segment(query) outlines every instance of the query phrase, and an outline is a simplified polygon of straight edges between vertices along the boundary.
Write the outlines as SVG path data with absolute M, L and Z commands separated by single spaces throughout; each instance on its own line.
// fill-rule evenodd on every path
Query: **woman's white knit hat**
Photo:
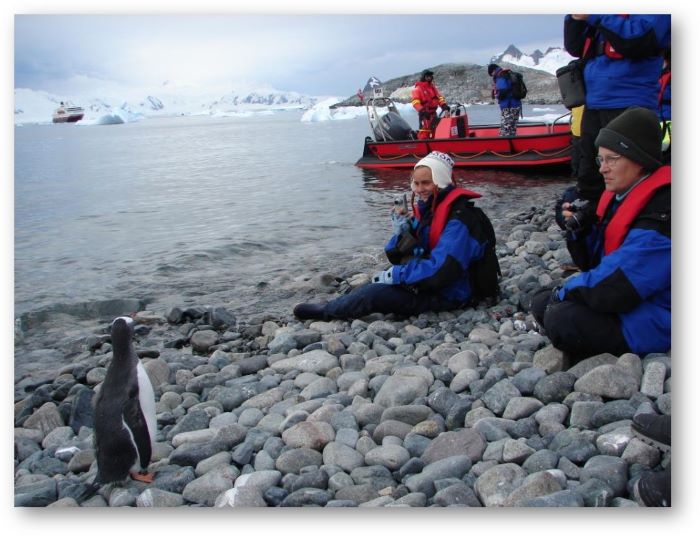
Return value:
M 425 166 L 431 169 L 433 182 L 441 189 L 453 184 L 452 179 L 452 171 L 454 164 L 453 159 L 445 153 L 433 151 L 417 163 L 414 167 L 414 169 L 420 166 Z

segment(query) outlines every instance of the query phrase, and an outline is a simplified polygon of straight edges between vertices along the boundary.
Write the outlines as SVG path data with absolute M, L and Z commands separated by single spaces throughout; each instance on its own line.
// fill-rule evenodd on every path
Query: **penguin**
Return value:
M 113 357 L 95 402 L 94 425 L 95 448 L 98 472 L 95 481 L 104 484 L 123 481 L 130 475 L 133 479 L 149 483 L 153 481 L 153 474 L 147 472 L 152 453 L 152 446 L 155 441 L 156 425 L 155 396 L 150 380 L 134 349 L 133 343 L 134 323 L 130 317 L 118 317 L 111 323 L 111 337 L 113 349 Z

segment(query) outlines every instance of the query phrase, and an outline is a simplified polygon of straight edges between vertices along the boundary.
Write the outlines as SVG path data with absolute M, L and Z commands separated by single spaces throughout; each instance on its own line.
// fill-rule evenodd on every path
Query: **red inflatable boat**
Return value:
M 385 97 L 369 98 L 366 103 L 370 125 L 375 137 L 365 137 L 363 156 L 355 164 L 362 168 L 411 168 L 420 159 L 432 151 L 439 151 L 449 154 L 453 159 L 456 167 L 492 167 L 529 168 L 567 164 L 571 159 L 571 132 L 569 122 L 539 123 L 522 122 L 518 124 L 516 137 L 499 137 L 499 125 L 469 125 L 465 106 L 454 106 L 452 115 L 440 119 L 433 139 L 417 140 L 414 133 L 400 115 L 391 99 Z M 385 107 L 389 110 L 382 115 L 377 109 Z

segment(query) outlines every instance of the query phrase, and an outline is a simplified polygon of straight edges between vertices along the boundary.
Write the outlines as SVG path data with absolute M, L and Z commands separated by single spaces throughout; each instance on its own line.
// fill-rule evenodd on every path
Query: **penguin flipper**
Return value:
M 133 437 L 139 456 L 140 465 L 144 470 L 151 461 L 152 451 L 151 440 L 146 420 L 141 409 L 137 398 L 130 398 L 125 404 L 123 416 L 125 424 L 127 425 Z

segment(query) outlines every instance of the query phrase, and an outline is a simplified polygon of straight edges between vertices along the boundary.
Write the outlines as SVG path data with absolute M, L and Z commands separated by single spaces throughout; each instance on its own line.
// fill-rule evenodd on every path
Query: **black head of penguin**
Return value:
M 112 322 L 110 331 L 114 357 L 124 357 L 131 353 L 132 353 L 132 342 L 134 334 L 134 323 L 132 319 L 128 317 L 118 317 Z
M 111 339 L 113 350 L 113 356 L 102 385 L 100 395 L 104 389 L 104 396 L 118 400 L 130 395 L 129 390 L 134 388 L 137 384 L 136 368 L 138 364 L 138 358 L 133 346 L 134 323 L 130 317 L 118 317 L 111 324 Z

